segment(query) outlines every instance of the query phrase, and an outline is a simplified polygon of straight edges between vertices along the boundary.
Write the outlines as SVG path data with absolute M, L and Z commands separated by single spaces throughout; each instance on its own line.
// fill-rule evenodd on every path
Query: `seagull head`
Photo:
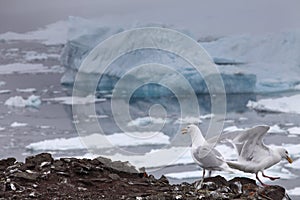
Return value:
M 182 129 L 181 133 L 184 134 L 189 134 L 194 133 L 198 131 L 199 131 L 199 129 L 196 125 L 192 124 L 191 124 L 186 127 Z
M 282 158 L 287 160 L 289 163 L 292 163 L 293 161 L 289 155 L 288 151 L 286 149 L 282 148 L 279 148 L 277 149 L 279 153 Z
M 193 124 L 191 124 L 186 127 L 187 128 L 182 129 L 182 134 L 189 134 L 191 136 L 192 140 L 192 146 L 199 146 L 207 143 L 206 142 L 206 141 L 202 134 L 201 130 L 198 128 L 199 127 Z

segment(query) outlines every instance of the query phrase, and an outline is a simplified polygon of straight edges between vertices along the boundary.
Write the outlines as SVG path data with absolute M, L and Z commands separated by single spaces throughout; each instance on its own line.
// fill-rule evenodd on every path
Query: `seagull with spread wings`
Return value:
M 245 130 L 232 132 L 227 134 L 222 135 L 223 140 L 225 138 L 230 141 L 235 147 L 238 154 L 238 161 L 227 161 L 227 163 L 231 168 L 240 170 L 249 173 L 255 173 L 258 181 L 264 186 L 267 186 L 258 178 L 258 173 L 261 172 L 263 177 L 268 178 L 273 181 L 281 177 L 274 177 L 268 176 L 264 174 L 264 170 L 269 168 L 278 163 L 283 159 L 286 159 L 290 163 L 294 162 L 290 157 L 287 150 L 281 147 L 272 148 L 264 144 L 263 141 L 264 136 L 266 135 L 270 127 L 262 125 L 256 127 Z

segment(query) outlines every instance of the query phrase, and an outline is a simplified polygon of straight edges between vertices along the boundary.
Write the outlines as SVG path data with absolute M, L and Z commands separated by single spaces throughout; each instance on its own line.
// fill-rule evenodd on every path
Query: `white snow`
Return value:
M 48 67 L 41 64 L 22 63 L 10 63 L 12 64 L 0 65 L 0 74 L 14 74 L 12 73 L 26 74 L 47 73 L 62 73 L 64 69 L 62 67 L 56 66 Z
M 133 120 L 128 123 L 128 126 L 145 126 L 151 124 L 162 124 L 167 123 L 171 120 L 166 119 L 166 120 L 162 118 L 148 117 L 139 117 L 141 118 L 137 118 Z
M 300 99 L 300 95 L 292 95 L 294 96 L 275 98 L 263 99 L 259 100 L 256 102 L 250 100 L 247 105 L 247 107 L 251 108 L 258 111 L 277 112 L 289 113 L 293 113 L 300 114 L 300 103 L 299 105 Z
M 15 122 L 14 122 L 9 126 L 14 127 L 24 127 L 28 125 L 27 123 Z
M 0 125 L 0 131 L 4 131 L 6 128 L 5 127 L 1 127 Z
M 286 191 L 287 194 L 289 195 L 293 195 L 297 196 L 300 195 L 300 187 L 297 187 Z
M 82 149 L 86 149 L 87 147 L 92 148 L 101 149 L 106 148 L 110 148 L 116 146 L 128 146 L 151 145 L 164 145 L 169 144 L 169 137 L 161 132 L 140 132 L 138 133 L 117 133 L 110 135 L 94 134 L 87 136 L 68 138 L 69 139 L 63 138 L 59 138 L 51 140 L 45 140 L 40 142 L 32 143 L 26 147 L 27 149 L 36 150 L 36 151 L 41 150 L 63 150 Z M 144 138 L 133 137 L 139 135 L 147 135 L 149 134 L 154 136 L 146 139 Z
M 24 98 L 20 96 L 10 97 L 10 98 L 6 100 L 4 104 L 8 106 L 15 107 L 34 107 L 36 108 L 40 106 L 41 105 L 41 101 L 39 96 L 33 95 L 32 95 L 27 98 L 29 99 L 22 99 Z
M 69 96 L 63 97 L 59 97 L 43 99 L 43 101 L 56 102 L 63 104 L 69 105 L 80 104 L 91 104 L 93 103 L 106 101 L 107 100 L 103 98 L 99 98 L 99 99 L 92 95 L 89 95 L 85 97 Z
M 293 128 L 289 128 L 288 131 L 290 134 L 299 135 L 300 135 L 300 127 L 291 127 Z
M 16 90 L 17 92 L 30 93 L 36 92 L 36 89 L 34 88 L 26 88 L 22 89 L 18 88 Z
M 201 121 L 200 117 L 183 117 L 185 118 L 180 118 L 175 121 L 175 124 L 193 124 L 202 123 L 202 119 Z
M 52 24 L 47 25 L 45 28 L 38 29 L 38 30 L 25 33 L 6 32 L 6 33 L 0 35 L 0 39 L 9 41 L 10 40 L 34 40 L 41 41 L 43 44 L 50 45 L 65 44 L 67 40 L 68 27 L 66 21 L 59 21 Z

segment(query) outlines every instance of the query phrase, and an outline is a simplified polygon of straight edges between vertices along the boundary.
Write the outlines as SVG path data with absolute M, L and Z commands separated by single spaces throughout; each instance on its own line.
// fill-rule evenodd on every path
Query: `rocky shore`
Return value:
M 285 193 L 285 189 L 279 186 L 274 186 L 262 187 L 258 186 L 254 180 L 246 178 L 235 178 L 228 181 L 220 176 L 206 178 L 201 189 L 195 189 L 196 183 L 189 184 L 184 182 L 180 184 L 171 185 L 166 177 L 163 176 L 158 179 L 146 173 L 140 173 L 126 162 L 113 162 L 109 159 L 100 157 L 92 160 L 88 159 L 64 158 L 54 160 L 50 154 L 44 153 L 26 158 L 25 163 L 21 162 L 17 162 L 15 158 L 9 158 L 0 160 L 0 199 L 100 199 L 134 199 L 139 200 L 146 199 L 150 200 L 155 199 L 201 199 L 205 200 L 212 199 L 249 199 L 276 200 L 289 199 Z

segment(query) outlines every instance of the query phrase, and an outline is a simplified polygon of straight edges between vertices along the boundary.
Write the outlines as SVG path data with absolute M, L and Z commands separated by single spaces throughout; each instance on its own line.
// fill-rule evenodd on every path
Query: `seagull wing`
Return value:
M 201 146 L 193 150 L 192 155 L 195 160 L 201 167 L 211 169 L 216 169 L 220 167 L 221 167 L 222 164 L 224 164 L 224 159 L 220 152 L 213 148 L 209 146 Z
M 217 136 L 207 139 L 207 143 L 211 145 L 222 142 L 228 142 L 232 144 L 236 149 L 238 153 L 238 155 L 242 155 L 241 154 L 243 147 L 245 144 L 249 139 L 249 138 L 253 140 L 256 137 L 262 137 L 266 134 L 270 127 L 265 125 L 259 125 L 261 126 L 256 126 L 252 128 L 244 130 L 240 130 L 228 132 L 223 132 L 221 135 Z
M 261 161 L 261 158 L 268 155 L 269 153 L 269 149 L 263 142 L 263 138 L 269 129 L 269 127 L 267 126 L 258 126 L 251 129 L 248 129 L 245 134 L 240 135 L 236 138 L 233 141 L 237 148 L 239 154 L 239 158 L 248 161 L 257 161 L 255 160 Z

